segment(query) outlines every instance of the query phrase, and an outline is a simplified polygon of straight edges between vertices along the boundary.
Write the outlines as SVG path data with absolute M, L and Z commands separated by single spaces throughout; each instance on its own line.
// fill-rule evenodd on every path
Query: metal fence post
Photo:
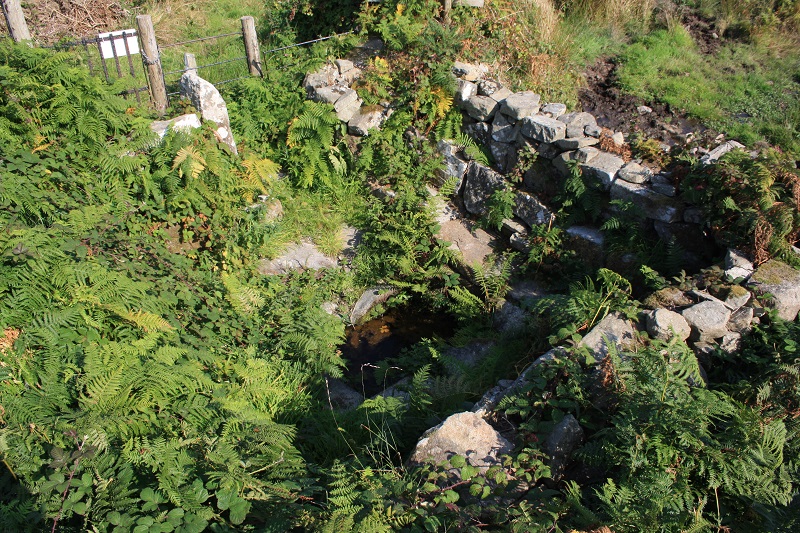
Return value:
M 2 4 L 2 8 L 6 21 L 8 30 L 11 36 L 16 42 L 32 40 L 19 0 L 0 0 Z
M 167 95 L 162 68 L 160 61 L 160 57 L 152 21 L 150 15 L 138 15 L 136 19 L 138 31 L 141 40 L 142 56 L 143 62 L 146 68 L 146 72 L 152 100 L 157 112 L 161 115 L 165 113 L 167 105 Z
M 261 59 L 255 26 L 255 22 L 253 16 L 243 16 L 241 20 L 243 37 L 249 70 L 251 75 L 256 76 L 263 76 L 262 69 Z

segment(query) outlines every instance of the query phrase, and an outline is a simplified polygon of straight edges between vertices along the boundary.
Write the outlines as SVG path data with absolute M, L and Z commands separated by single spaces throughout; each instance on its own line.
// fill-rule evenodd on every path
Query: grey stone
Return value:
M 720 302 L 712 301 L 703 301 L 684 310 L 681 313 L 692 329 L 692 338 L 695 340 L 709 340 L 723 337 L 724 335 L 728 333 L 727 324 L 731 316 L 731 311 Z
M 546 143 L 540 143 L 537 149 L 537 153 L 543 158 L 551 160 L 557 157 L 561 152 L 554 144 Z
M 730 332 L 722 337 L 720 344 L 720 349 L 725 352 L 731 354 L 739 351 L 741 347 L 742 335 L 739 333 L 734 332 Z
M 463 412 L 452 415 L 439 425 L 427 431 L 417 444 L 410 458 L 411 464 L 420 464 L 425 463 L 438 464 L 448 460 L 456 454 L 465 457 L 468 464 L 483 471 L 494 465 L 500 464 L 500 455 L 512 452 L 513 445 L 488 424 L 479 414 L 471 412 Z
M 559 139 L 554 143 L 557 148 L 561 150 L 574 150 L 595 145 L 599 143 L 599 139 L 592 137 L 575 137 L 571 138 Z M 567 135 L 569 135 L 568 131 Z
M 338 305 L 334 302 L 328 301 L 330 302 L 324 302 L 320 307 L 323 311 L 330 315 L 334 315 L 336 314 L 338 309 Z
M 273 260 L 263 259 L 259 262 L 258 272 L 263 275 L 281 275 L 293 270 L 300 270 L 309 269 L 313 270 L 336 267 L 337 264 L 335 260 L 322 254 L 315 245 L 309 242 L 302 242 L 291 247 L 281 256 Z
M 343 96 L 347 91 L 356 92 L 347 87 L 339 85 L 332 85 L 330 86 L 324 86 L 314 89 L 312 94 L 311 99 L 318 102 L 333 104 Z M 358 98 L 357 94 L 355 94 L 354 100 Z
M 363 231 L 351 226 L 344 226 L 340 232 L 340 240 L 343 244 L 343 247 L 340 253 L 340 258 L 346 258 L 351 259 L 355 256 L 358 247 L 361 243 L 363 236 Z
M 457 82 L 457 87 L 454 100 L 457 105 L 462 105 L 472 97 L 477 95 L 478 87 L 475 83 L 466 80 L 460 79 Z
M 733 279 L 743 278 L 745 280 L 749 279 L 754 271 L 754 266 L 752 262 L 748 260 L 746 256 L 740 251 L 732 249 L 728 249 L 726 255 L 724 265 L 726 275 Z
M 362 101 L 354 90 L 348 88 L 348 91 L 339 98 L 334 104 L 334 108 L 338 119 L 344 122 L 349 122 L 361 108 Z
M 566 104 L 560 103 L 550 103 L 541 108 L 540 113 L 547 115 L 555 119 L 565 113 L 567 108 Z
M 502 87 L 493 93 L 490 97 L 500 104 L 502 105 L 506 98 L 512 95 L 512 91 L 505 87 Z
M 566 134 L 567 138 L 575 138 L 584 136 L 585 127 L 592 125 L 596 125 L 596 120 L 594 116 L 585 112 L 574 112 L 559 116 L 558 120 L 563 122 L 567 125 Z
M 634 342 L 635 332 L 632 322 L 624 317 L 621 313 L 614 312 L 609 314 L 598 323 L 584 336 L 579 345 L 587 347 L 598 361 L 608 355 L 609 347 L 609 343 L 618 347 Z
M 540 95 L 529 91 L 515 93 L 506 97 L 500 109 L 501 113 L 508 116 L 514 120 L 521 120 L 522 118 L 536 114 L 539 110 L 540 106 Z
M 337 82 L 338 69 L 332 65 L 327 64 L 316 71 L 307 74 L 304 79 L 303 84 L 304 89 L 310 92 L 318 88 L 325 86 L 333 85 Z
M 557 140 L 564 138 L 566 133 L 566 127 L 564 123 L 552 118 L 541 115 L 534 115 L 522 119 L 521 124 L 522 124 L 521 131 L 522 135 L 540 142 L 551 143 Z
M 496 168 L 501 172 L 508 172 L 513 168 L 516 163 L 516 145 L 509 143 L 491 141 L 489 144 L 489 149 Z
M 612 136 L 612 140 L 617 146 L 621 146 L 625 144 L 625 140 L 624 135 L 622 132 L 615 132 Z
M 464 190 L 463 195 L 465 208 L 472 214 L 481 215 L 485 214 L 487 210 L 487 203 L 494 191 L 507 188 L 507 183 L 502 175 L 487 167 L 473 163 L 469 168 L 465 176 Z
M 507 301 L 503 301 L 493 315 L 492 320 L 494 329 L 502 333 L 509 333 L 521 330 L 526 326 L 528 314 L 519 307 Z
M 602 128 L 596 124 L 588 124 L 584 129 L 584 134 L 591 137 L 599 138 L 602 133 Z
M 611 187 L 611 199 L 628 200 L 632 202 L 645 214 L 647 218 L 667 223 L 675 222 L 681 219 L 683 204 L 677 200 L 656 193 L 644 185 L 630 183 L 623 180 L 616 180 Z
M 553 220 L 554 216 L 551 211 L 534 196 L 525 192 L 517 192 L 515 197 L 514 214 L 526 223 L 530 227 L 537 225 L 548 224 Z
M 469 116 L 478 121 L 488 121 L 493 117 L 496 110 L 499 105 L 497 101 L 489 97 L 477 95 L 470 98 L 463 104 L 463 108 Z
M 492 138 L 496 141 L 504 143 L 511 143 L 516 140 L 520 127 L 516 124 L 510 121 L 507 116 L 497 112 L 492 123 Z
M 714 163 L 727 153 L 736 149 L 744 149 L 745 146 L 735 141 L 729 141 L 720 145 L 712 150 L 707 154 L 700 158 L 700 162 L 703 164 L 709 164 Z
M 560 153 L 557 157 L 553 158 L 552 163 L 554 167 L 559 173 L 562 176 L 566 177 L 570 175 L 570 169 L 568 164 L 578 153 L 574 151 Z
M 648 114 L 653 112 L 653 109 L 648 106 L 642 105 L 637 107 L 637 112 L 641 115 Z
M 652 175 L 652 171 L 649 169 L 635 162 L 629 162 L 620 169 L 618 173 L 619 178 L 632 183 L 642 184 L 648 182 Z
M 480 8 L 484 7 L 485 0 L 453 0 L 453 6 L 462 6 L 469 7 Z
M 594 157 L 586 163 L 581 165 L 585 174 L 598 180 L 603 190 L 608 190 L 614 182 L 618 171 L 623 166 L 624 162 L 620 157 L 606 152 L 601 151 Z
M 670 179 L 660 173 L 651 177 L 651 189 L 655 192 L 662 195 L 670 197 L 675 197 L 677 193 L 677 190 L 671 179 Z
M 600 154 L 600 150 L 596 148 L 590 146 L 586 146 L 578 149 L 575 155 L 575 159 L 580 163 L 584 164 L 588 163 L 598 155 Z
M 215 133 L 219 141 L 227 145 L 234 154 L 238 154 L 230 123 L 227 107 L 218 90 L 209 82 L 201 78 L 193 71 L 187 71 L 180 79 L 180 94 L 190 100 L 192 104 L 200 113 L 203 120 L 212 121 L 217 125 Z
M 507 293 L 507 297 L 521 304 L 525 304 L 540 298 L 545 295 L 546 291 L 536 282 L 529 280 L 520 280 L 511 283 L 509 292 Z
M 467 81 L 474 82 L 480 79 L 483 75 L 483 71 L 479 66 L 472 64 L 457 61 L 453 63 L 452 71 L 454 75 Z
M 376 287 L 365 290 L 355 304 L 350 314 L 350 323 L 356 324 L 360 321 L 377 305 L 383 303 L 398 292 L 393 288 L 388 289 Z
M 581 261 L 594 268 L 599 268 L 604 265 L 605 253 L 604 245 L 605 241 L 602 232 L 595 228 L 582 226 L 572 226 L 565 231 L 569 238 L 565 244 L 568 249 L 575 251 Z
M 192 113 L 188 113 L 174 118 L 170 120 L 160 121 L 153 121 L 150 126 L 150 129 L 158 135 L 159 139 L 163 139 L 168 131 L 174 131 L 182 133 L 188 133 L 194 129 L 198 129 L 202 127 L 202 123 L 196 114 Z
M 528 234 L 512 233 L 508 239 L 510 247 L 526 255 L 530 253 L 531 249 L 527 235 Z
M 485 122 L 478 122 L 466 125 L 464 128 L 464 132 L 472 138 L 479 144 L 485 145 L 489 143 L 491 139 L 490 130 L 490 125 Z
M 354 68 L 354 64 L 352 61 L 344 59 L 336 59 L 335 63 L 340 75 L 343 75 Z
M 491 96 L 504 88 L 502 84 L 496 81 L 484 79 L 478 82 L 478 94 L 484 96 Z
M 408 390 L 410 382 L 410 378 L 403 378 L 378 393 L 372 397 L 374 399 L 379 397 L 388 398 L 398 398 L 404 403 L 408 403 L 410 396 Z
M 740 286 L 736 285 L 731 288 L 723 303 L 731 310 L 735 311 L 747 304 L 750 300 L 752 296 L 750 292 Z
M 766 304 L 777 310 L 779 317 L 787 321 L 793 321 L 797 316 L 800 309 L 800 271 L 780 261 L 772 259 L 759 266 L 750 278 L 750 284 L 757 295 L 771 295 Z
M 443 155 L 445 164 L 444 168 L 437 171 L 441 181 L 442 182 L 452 177 L 457 179 L 454 194 L 458 195 L 461 190 L 464 176 L 467 170 L 469 163 L 459 157 L 458 152 L 458 148 L 452 141 L 446 140 L 441 140 L 437 145 L 438 152 Z
M 686 340 L 690 335 L 691 329 L 687 321 L 681 314 L 665 309 L 658 309 L 647 314 L 646 324 L 648 333 L 654 338 L 669 341 L 673 336 L 677 336 L 682 340 Z
M 556 481 L 560 479 L 564 472 L 565 467 L 568 462 L 571 455 L 581 442 L 583 441 L 584 433 L 579 423 L 572 414 L 567 414 L 554 428 L 544 443 L 543 450 L 549 457 L 548 463 L 551 470 L 551 478 Z
M 329 406 L 333 409 L 352 409 L 358 407 L 364 400 L 363 395 L 339 379 L 330 377 L 325 377 L 326 387 L 329 402 Z
M 523 234 L 527 234 L 527 229 L 525 225 L 512 219 L 505 219 L 502 221 L 502 225 L 501 232 L 505 235 L 511 235 L 516 233 Z
M 348 122 L 348 132 L 353 135 L 358 136 L 367 136 L 370 129 L 379 129 L 385 118 L 382 110 L 380 109 L 365 111 L 363 108 L 356 112 Z
M 733 312 L 727 326 L 729 331 L 739 333 L 746 333 L 750 331 L 754 316 L 753 308 L 749 307 L 742 307 Z

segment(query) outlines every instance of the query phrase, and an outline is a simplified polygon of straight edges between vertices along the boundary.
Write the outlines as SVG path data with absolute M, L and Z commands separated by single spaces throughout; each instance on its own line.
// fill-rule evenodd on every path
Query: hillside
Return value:
M 85 2 L 26 4 L 35 46 L 0 37 L 0 526 L 2 531 L 647 531 L 794 531 L 800 521 L 797 480 L 800 455 L 800 101 L 800 2 L 665 2 L 506 0 L 471 2 L 420 0 L 371 3 L 283 0 L 261 3 L 203 2 L 103 5 L 91 27 L 68 23 Z M 167 61 L 179 61 L 177 43 L 239 30 L 239 16 L 255 15 L 262 50 L 351 30 L 344 35 L 265 56 L 264 74 L 220 84 L 236 148 L 212 119 L 187 130 L 162 120 L 203 113 L 200 102 L 174 96 L 164 117 L 120 94 L 121 86 L 91 75 L 81 54 L 36 46 L 124 26 L 138 12 L 152 13 Z M 225 61 L 239 51 L 238 37 L 195 47 L 203 61 Z M 214 81 L 240 75 L 228 64 L 200 72 Z

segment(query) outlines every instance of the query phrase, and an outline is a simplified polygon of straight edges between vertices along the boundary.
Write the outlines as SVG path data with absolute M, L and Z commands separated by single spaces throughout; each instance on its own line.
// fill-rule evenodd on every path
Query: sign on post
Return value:
M 128 55 L 134 55 L 139 53 L 139 46 L 136 29 L 129 29 L 103 33 L 98 34 L 98 39 L 100 42 L 100 51 L 102 59 L 108 59 L 116 57 L 124 57 Z

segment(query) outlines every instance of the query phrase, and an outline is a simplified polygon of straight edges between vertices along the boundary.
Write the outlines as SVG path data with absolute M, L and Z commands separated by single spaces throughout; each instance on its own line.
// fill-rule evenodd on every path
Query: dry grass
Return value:
M 71 0 L 67 2 L 55 0 L 30 0 L 23 5 L 23 9 L 30 32 L 37 42 L 44 45 L 48 45 L 64 40 L 71 40 L 83 37 L 96 36 L 98 33 L 122 29 L 125 21 L 130 18 L 131 14 L 120 2 L 105 0 Z M 6 25 L 1 24 L 0 35 L 7 34 Z

